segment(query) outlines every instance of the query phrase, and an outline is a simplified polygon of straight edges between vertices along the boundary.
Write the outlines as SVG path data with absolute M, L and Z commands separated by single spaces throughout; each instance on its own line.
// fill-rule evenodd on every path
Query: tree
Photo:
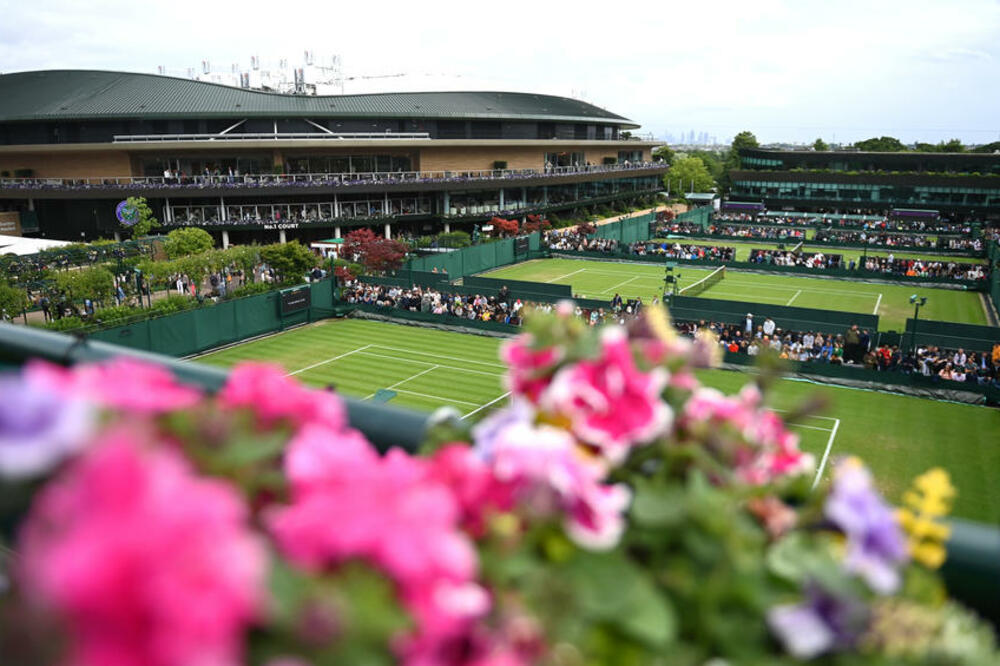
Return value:
M 362 263 L 369 272 L 391 272 L 400 268 L 407 253 L 407 246 L 396 239 L 387 239 L 383 237 L 377 237 L 374 242 L 369 245 Z
M 813 150 L 820 152 L 825 152 L 830 150 L 830 146 L 821 138 L 817 138 L 813 144 Z
M 29 302 L 25 290 L 4 284 L 0 284 L 0 312 L 6 318 L 12 318 L 20 314 L 27 309 Z
M 701 159 L 693 156 L 676 159 L 669 172 L 664 176 L 664 183 L 671 192 L 711 192 L 715 190 L 716 182 Z
M 947 142 L 941 142 L 934 144 L 919 142 L 915 144 L 916 151 L 921 152 L 944 153 L 963 153 L 967 151 L 961 140 L 957 139 L 952 139 Z
M 711 175 L 716 182 L 720 182 L 726 174 L 726 166 L 724 154 L 712 151 L 702 150 L 694 150 L 689 152 L 687 156 L 692 157 L 697 157 L 702 160 Z
M 993 153 L 1000 152 L 1000 141 L 990 143 L 978 146 L 972 150 L 972 152 L 979 153 Z
M 126 223 L 122 223 L 123 228 L 131 231 L 133 239 L 141 237 L 149 234 L 152 228 L 160 226 L 158 220 L 154 217 L 145 197 L 128 197 L 126 200 L 128 207 L 135 209 L 136 220 L 130 224 Z
M 57 289 L 65 294 L 69 299 L 77 301 L 87 299 L 100 303 L 109 302 L 114 292 L 114 275 L 104 267 L 97 266 L 75 270 L 63 271 L 56 273 L 53 280 Z
M 883 137 L 872 138 L 854 143 L 854 148 L 860 151 L 871 152 L 906 152 L 907 148 L 900 140 L 894 137 L 882 136 Z
M 282 281 L 300 281 L 303 277 L 317 262 L 317 257 L 312 252 L 297 241 L 285 243 L 277 243 L 259 248 L 261 259 L 269 265 L 280 277 Z
M 519 224 L 517 220 L 508 220 L 497 217 L 491 219 L 490 224 L 494 226 L 495 235 L 506 237 L 517 235 L 519 228 Z
M 378 236 L 369 229 L 363 228 L 349 233 L 345 236 L 341 252 L 343 259 L 360 262 L 368 272 L 392 271 L 399 268 L 407 253 L 407 247 L 398 241 Z
M 672 164 L 675 158 L 675 152 L 667 145 L 656 148 L 652 153 L 652 157 L 654 161 L 661 161 L 667 164 L 668 166 Z
M 522 233 L 532 233 L 547 230 L 553 228 L 548 219 L 543 219 L 538 215 L 528 215 L 526 220 L 522 227 Z
M 755 135 L 749 131 L 742 131 L 733 138 L 731 145 L 731 152 L 737 152 L 741 149 L 755 148 L 759 148 L 759 143 Z
M 181 257 L 200 253 L 214 248 L 214 242 L 211 235 L 203 229 L 195 227 L 187 227 L 170 231 L 164 244 L 164 249 L 169 259 L 175 259 Z
M 576 231 L 580 234 L 586 236 L 596 233 L 597 229 L 596 225 L 587 221 L 577 225 Z

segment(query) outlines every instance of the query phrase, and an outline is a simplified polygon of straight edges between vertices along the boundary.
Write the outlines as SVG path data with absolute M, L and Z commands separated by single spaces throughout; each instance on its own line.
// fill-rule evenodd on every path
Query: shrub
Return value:
M 229 292 L 229 298 L 239 298 L 268 292 L 276 288 L 276 286 L 272 284 L 264 282 L 256 282 L 243 285 Z
M 85 325 L 79 316 L 70 316 L 48 322 L 44 326 L 44 328 L 55 331 L 65 332 L 81 328 Z
M 446 233 L 439 234 L 437 238 L 438 242 L 441 247 L 449 247 L 456 248 L 471 246 L 471 235 L 467 232 L 458 230 Z

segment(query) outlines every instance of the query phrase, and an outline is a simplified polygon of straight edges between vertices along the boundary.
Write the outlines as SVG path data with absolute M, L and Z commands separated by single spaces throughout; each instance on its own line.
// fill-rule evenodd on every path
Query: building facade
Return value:
M 861 209 L 875 211 L 889 211 L 902 208 L 935 210 L 952 218 L 991 220 L 1000 219 L 1000 154 L 952 154 L 909 152 L 902 153 L 790 151 L 746 149 L 740 151 L 741 168 L 729 172 L 731 182 L 730 199 L 761 202 L 770 210 L 790 209 L 816 211 Z
M 350 227 L 371 226 L 387 233 L 428 233 L 472 227 L 496 215 L 512 217 L 559 212 L 649 196 L 659 191 L 666 166 L 651 163 L 652 142 L 631 135 L 639 127 L 628 119 L 582 101 L 554 96 L 504 92 L 446 92 L 324 96 L 284 95 L 161 76 L 118 72 L 58 70 L 0 75 L 0 211 L 17 213 L 24 234 L 75 240 L 110 236 L 119 228 L 114 209 L 127 196 L 144 196 L 165 227 L 196 225 L 211 231 L 221 243 L 297 238 L 308 240 L 344 234 Z

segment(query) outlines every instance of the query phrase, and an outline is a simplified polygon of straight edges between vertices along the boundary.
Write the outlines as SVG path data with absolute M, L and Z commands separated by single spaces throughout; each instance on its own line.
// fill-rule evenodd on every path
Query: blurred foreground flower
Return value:
M 91 433 L 94 422 L 93 409 L 77 396 L 64 396 L 54 391 L 45 383 L 27 371 L 19 375 L 12 374 L 0 376 L 0 479 L 17 479 L 33 477 L 48 472 L 66 457 L 81 450 Z
M 951 510 L 951 504 L 956 492 L 946 471 L 940 468 L 934 468 L 916 478 L 912 488 L 904 493 L 903 498 L 904 507 L 899 510 L 897 514 L 901 525 L 908 535 L 908 545 L 910 556 L 928 568 L 939 568 L 945 560 L 947 555 L 944 543 L 950 535 L 950 528 L 939 521 Z
M 870 472 L 855 458 L 849 458 L 838 463 L 834 472 L 833 486 L 825 506 L 826 517 L 844 533 L 847 540 L 845 565 L 848 570 L 861 576 L 876 593 L 891 594 L 899 587 L 900 579 L 899 569 L 907 560 L 906 545 L 902 533 L 891 510 L 875 489 Z
M 267 558 L 263 544 L 248 528 L 246 507 L 234 490 L 224 482 L 196 477 L 178 453 L 156 446 L 132 431 L 113 431 L 103 436 L 90 451 L 42 490 L 35 502 L 20 539 L 21 556 L 18 577 L 28 599 L 58 614 L 71 637 L 69 663 L 85 666 L 171 666 L 181 664 L 235 665 L 241 662 L 245 628 L 264 610 Z

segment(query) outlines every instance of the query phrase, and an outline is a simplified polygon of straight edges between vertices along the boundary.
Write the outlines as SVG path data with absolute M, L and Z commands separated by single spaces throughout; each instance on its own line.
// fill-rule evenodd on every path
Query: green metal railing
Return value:
M 180 381 L 197 385 L 210 392 L 218 390 L 226 381 L 227 371 L 151 353 L 137 351 L 106 343 L 20 326 L 0 323 L 0 363 L 15 369 L 30 359 L 39 358 L 63 365 L 104 360 L 115 356 L 128 356 L 160 364 L 171 370 Z M 1000 627 L 1000 529 L 963 520 L 952 520 L 952 536 L 948 546 L 949 556 L 942 569 L 942 574 L 952 595 Z M 430 414 L 344 397 L 350 424 L 361 431 L 381 452 L 393 446 L 414 452 L 435 424 L 448 419 L 446 412 Z

